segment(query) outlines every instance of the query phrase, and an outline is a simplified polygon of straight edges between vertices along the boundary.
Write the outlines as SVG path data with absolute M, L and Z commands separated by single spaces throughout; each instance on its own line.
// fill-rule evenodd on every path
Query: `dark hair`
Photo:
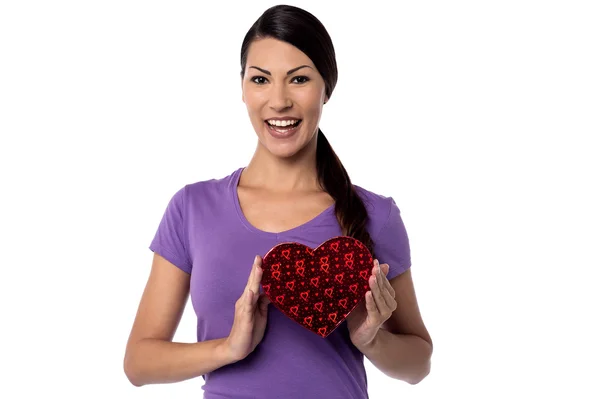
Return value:
M 313 62 L 325 82 L 326 95 L 330 99 L 337 82 L 338 75 L 334 47 L 330 36 L 320 21 L 310 13 L 300 8 L 288 5 L 277 5 L 266 10 L 251 27 L 244 38 L 241 50 L 241 76 L 244 77 L 248 53 L 250 45 L 253 41 L 268 38 L 272 38 L 289 43 L 305 53 Z M 342 229 L 342 234 L 352 237 L 360 241 L 373 253 L 373 242 L 366 228 L 368 214 L 365 206 L 352 184 L 347 172 L 319 127 L 318 133 L 316 159 L 318 178 L 322 188 L 332 196 L 336 203 L 335 208 L 336 216 Z

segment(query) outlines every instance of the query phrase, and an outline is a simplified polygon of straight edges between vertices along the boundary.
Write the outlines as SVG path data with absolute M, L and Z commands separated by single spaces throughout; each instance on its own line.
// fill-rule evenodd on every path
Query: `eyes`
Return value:
M 263 85 L 264 84 L 262 80 L 260 81 L 257 80 L 262 79 L 266 81 L 266 78 L 263 76 L 254 76 L 249 80 L 259 85 Z M 303 80 L 298 83 L 299 84 L 300 84 L 308 82 L 310 80 L 308 77 L 304 76 L 297 76 L 293 78 L 292 81 L 294 81 L 298 79 Z

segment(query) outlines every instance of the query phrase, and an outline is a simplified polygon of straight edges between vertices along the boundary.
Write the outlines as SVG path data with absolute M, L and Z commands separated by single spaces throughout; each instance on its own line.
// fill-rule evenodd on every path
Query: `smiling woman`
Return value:
M 133 385 L 173 382 L 203 376 L 204 398 L 368 398 L 367 381 L 364 363 L 365 356 L 386 375 L 415 385 L 429 373 L 432 342 L 420 316 L 410 272 L 411 260 L 407 233 L 395 200 L 352 184 L 347 172 L 319 127 L 324 104 L 331 98 L 338 76 L 334 48 L 330 36 L 316 17 L 297 7 L 282 5 L 268 8 L 247 32 L 241 47 L 241 95 L 258 142 L 250 163 L 225 177 L 187 184 L 175 193 L 168 204 L 149 249 L 155 252 L 152 269 L 127 346 L 124 369 Z M 325 337 L 318 337 L 269 305 L 269 297 L 261 293 L 262 255 L 279 243 L 294 242 L 313 248 L 340 234 L 357 239 L 377 258 L 364 277 L 366 296 L 341 325 Z M 190 292 L 197 319 L 197 342 L 188 344 L 171 342 Z
M 246 104 L 250 118 L 261 144 L 267 152 L 280 157 L 290 157 L 303 149 L 316 148 L 318 127 L 322 111 L 322 105 L 326 103 L 335 83 L 331 81 L 328 85 L 310 57 L 298 48 L 287 41 L 279 40 L 269 36 L 259 37 L 247 35 L 242 48 L 242 99 Z M 295 129 L 280 129 L 270 128 L 275 124 L 288 124 L 299 119 L 302 123 Z

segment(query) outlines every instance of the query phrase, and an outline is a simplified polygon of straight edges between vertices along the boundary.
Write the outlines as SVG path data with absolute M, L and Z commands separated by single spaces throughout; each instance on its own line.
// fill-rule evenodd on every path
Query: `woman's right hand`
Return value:
M 256 255 L 248 281 L 243 293 L 237 301 L 235 305 L 235 311 L 233 325 L 230 333 L 224 343 L 226 349 L 230 356 L 237 361 L 244 359 L 249 354 L 253 351 L 263 338 L 267 321 L 268 304 L 271 302 L 266 294 L 259 294 L 260 283 L 262 275 L 262 261 L 261 257 Z

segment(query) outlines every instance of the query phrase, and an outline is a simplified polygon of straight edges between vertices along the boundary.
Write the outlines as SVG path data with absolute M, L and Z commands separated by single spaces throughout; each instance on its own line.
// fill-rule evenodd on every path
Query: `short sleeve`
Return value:
M 411 265 L 410 245 L 406 229 L 400 214 L 400 210 L 395 202 L 393 198 L 389 197 L 389 213 L 386 221 L 374 240 L 374 251 L 376 259 L 382 264 L 387 263 L 390 268 L 387 278 L 389 280 L 406 271 Z
M 157 253 L 182 270 L 187 273 L 191 273 L 192 267 L 187 249 L 187 242 L 185 210 L 186 187 L 183 187 L 174 194 L 170 200 L 163 215 L 149 249 Z

